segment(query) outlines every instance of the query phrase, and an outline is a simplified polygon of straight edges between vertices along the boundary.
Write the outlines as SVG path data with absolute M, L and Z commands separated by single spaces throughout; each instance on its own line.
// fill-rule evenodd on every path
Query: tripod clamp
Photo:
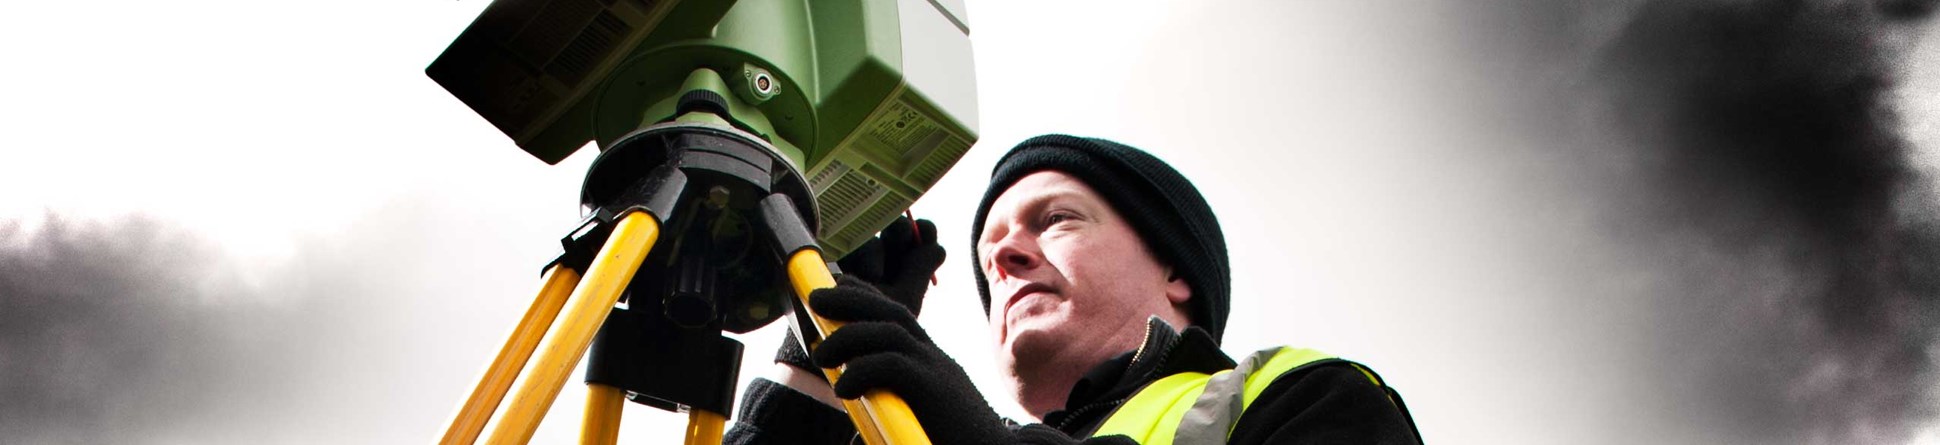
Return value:
M 675 412 L 697 409 L 724 414 L 731 413 L 743 345 L 721 335 L 724 329 L 742 332 L 764 325 L 790 311 L 780 259 L 797 250 L 816 247 L 809 229 L 813 214 L 797 210 L 792 201 L 809 197 L 807 185 L 796 171 L 761 140 L 737 129 L 694 123 L 664 123 L 636 131 L 618 140 L 596 161 L 582 194 L 582 204 L 593 211 L 577 230 L 561 240 L 564 252 L 550 264 L 579 268 L 590 264 L 619 216 L 640 209 L 666 223 L 672 244 L 649 255 L 622 298 L 627 304 L 612 311 L 592 343 L 585 381 L 624 390 L 628 400 Z M 681 101 L 682 111 L 718 112 L 720 98 L 689 95 Z M 745 219 L 759 219 L 768 233 L 758 233 Z M 624 188 L 612 187 L 631 175 L 639 179 Z M 769 258 L 755 251 L 762 243 L 771 246 Z M 637 176 L 640 168 L 652 165 L 645 176 Z

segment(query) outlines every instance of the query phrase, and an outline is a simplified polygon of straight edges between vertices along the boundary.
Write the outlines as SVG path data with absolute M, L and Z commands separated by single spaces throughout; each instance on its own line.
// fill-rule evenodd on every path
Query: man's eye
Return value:
M 1076 217 L 1068 212 L 1052 212 L 1045 217 L 1047 225 L 1054 224 L 1073 219 Z

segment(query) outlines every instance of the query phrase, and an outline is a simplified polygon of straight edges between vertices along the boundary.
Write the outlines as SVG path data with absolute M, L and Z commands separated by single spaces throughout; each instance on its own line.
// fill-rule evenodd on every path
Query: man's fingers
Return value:
M 846 325 L 839 329 L 822 342 L 812 354 L 814 362 L 819 366 L 831 368 L 846 365 L 855 366 L 851 361 L 860 357 L 881 354 L 896 354 L 907 355 L 920 354 L 927 349 L 922 341 L 911 332 L 893 324 L 878 322 L 866 322 Z
M 918 235 L 916 241 L 923 244 L 939 244 L 938 231 L 933 221 L 925 219 L 918 219 L 916 223 Z
M 912 249 L 925 245 L 940 245 L 936 234 L 937 230 L 934 223 L 928 220 L 919 219 L 913 225 L 907 218 L 900 218 L 883 230 L 880 235 L 889 258 L 895 258 Z
M 892 251 L 911 245 L 916 234 L 913 230 L 909 218 L 900 216 L 880 231 L 879 236 Z
M 917 382 L 916 376 L 927 371 L 913 359 L 901 354 L 879 353 L 859 357 L 853 360 L 840 378 L 833 386 L 836 396 L 846 399 L 855 399 L 874 389 L 883 389 L 905 396 L 906 399 L 924 389 Z
M 955 383 L 948 379 L 937 379 L 933 377 L 945 371 L 934 368 L 938 363 L 933 359 L 903 354 L 881 353 L 858 357 L 849 363 L 844 373 L 831 387 L 839 398 L 852 399 L 860 397 L 872 390 L 881 389 L 894 393 L 907 402 L 920 423 L 942 427 L 949 424 L 985 420 L 994 422 L 987 427 L 1002 430 L 1003 424 L 993 417 L 985 418 L 963 411 L 966 407 L 984 410 L 990 409 L 982 400 L 965 400 L 966 394 L 975 394 L 967 380 Z M 969 437 L 958 437 L 956 442 L 983 443 L 996 443 Z M 931 434 L 954 431 L 961 433 L 960 429 L 945 428 L 940 430 L 930 430 Z M 938 441 L 947 444 L 953 441 Z
M 879 239 L 870 239 L 837 261 L 842 270 L 843 274 L 857 277 L 867 281 L 880 281 L 886 276 L 885 263 L 886 254 L 884 243 Z
M 809 307 L 817 314 L 828 319 L 845 322 L 884 321 L 914 326 L 915 316 L 901 304 L 891 300 L 865 283 L 853 282 L 854 278 L 844 277 L 841 285 L 833 288 L 817 289 L 810 294 Z
M 889 258 L 884 266 L 885 279 L 892 281 L 891 285 L 900 289 L 911 289 L 917 291 L 919 295 L 924 288 L 920 287 L 910 288 L 907 284 L 919 281 L 927 283 L 944 260 L 944 250 L 937 237 L 937 229 L 934 223 L 928 220 L 917 220 L 915 227 L 912 231 L 906 221 L 895 242 L 891 242 L 890 232 L 885 231 L 884 235 L 886 251 L 885 258 Z
M 930 283 L 930 278 L 946 259 L 946 250 L 940 245 L 931 244 L 917 247 L 907 253 L 901 265 L 903 269 L 890 278 L 894 281 L 885 284 L 900 294 L 907 295 L 922 295 Z M 921 302 L 915 300 L 914 305 L 911 311 L 919 311 Z

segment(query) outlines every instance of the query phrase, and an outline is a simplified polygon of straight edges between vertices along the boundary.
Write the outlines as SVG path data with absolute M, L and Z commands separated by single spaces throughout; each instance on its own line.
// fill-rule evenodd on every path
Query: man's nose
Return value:
M 1019 234 L 1013 234 L 1000 241 L 993 258 L 999 276 L 1015 276 L 1037 268 L 1043 264 L 1041 253 L 1036 249 L 1034 244 L 1020 238 Z

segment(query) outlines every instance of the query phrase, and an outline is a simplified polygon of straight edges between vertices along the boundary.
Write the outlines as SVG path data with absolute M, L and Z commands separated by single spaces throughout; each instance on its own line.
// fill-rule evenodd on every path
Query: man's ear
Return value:
M 1191 299 L 1191 288 L 1183 276 L 1174 269 L 1168 271 L 1168 281 L 1165 288 L 1167 297 L 1170 303 L 1174 305 L 1182 305 Z

